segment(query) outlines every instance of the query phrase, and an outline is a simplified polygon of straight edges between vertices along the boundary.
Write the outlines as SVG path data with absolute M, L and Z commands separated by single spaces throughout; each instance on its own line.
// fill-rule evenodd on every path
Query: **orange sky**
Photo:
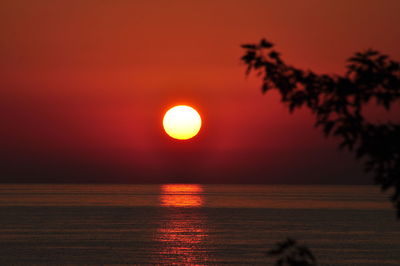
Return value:
M 327 73 L 343 73 L 345 59 L 355 52 L 366 48 L 376 48 L 400 60 L 400 2 L 396 0 L 310 1 L 173 1 L 57 1 L 5 0 L 0 2 L 0 121 L 1 125 L 0 142 L 0 181 L 15 182 L 218 182 L 316 183 L 369 183 L 350 154 L 338 152 L 334 141 L 327 141 L 313 126 L 313 120 L 306 110 L 291 116 L 274 93 L 263 96 L 260 91 L 260 81 L 256 78 L 246 79 L 239 59 L 242 54 L 240 44 L 258 41 L 263 36 L 275 43 L 286 61 L 297 66 Z M 199 136 L 189 142 L 179 143 L 168 138 L 162 130 L 161 120 L 164 111 L 171 105 L 185 103 L 196 107 L 203 116 L 204 126 Z

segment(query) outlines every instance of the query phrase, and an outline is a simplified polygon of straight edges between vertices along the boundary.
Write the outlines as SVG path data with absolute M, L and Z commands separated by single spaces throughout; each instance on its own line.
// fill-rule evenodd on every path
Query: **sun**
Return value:
M 182 140 L 186 140 L 192 138 L 197 135 L 201 128 L 202 122 L 201 118 L 198 112 L 193 108 L 189 106 L 185 105 L 179 105 L 173 107 L 166 112 L 163 119 L 163 126 L 166 133 L 171 137 L 175 139 Z

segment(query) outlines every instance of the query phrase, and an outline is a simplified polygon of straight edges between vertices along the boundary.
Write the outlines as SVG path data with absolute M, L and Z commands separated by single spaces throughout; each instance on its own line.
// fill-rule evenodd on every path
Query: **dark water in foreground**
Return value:
M 275 242 L 290 236 L 297 239 L 311 247 L 321 265 L 400 265 L 400 221 L 396 220 L 395 213 L 387 199 L 377 188 L 368 186 L 271 186 L 249 185 L 0 185 L 0 265 L 31 264 L 159 264 L 193 265 L 240 264 L 272 264 L 264 254 Z

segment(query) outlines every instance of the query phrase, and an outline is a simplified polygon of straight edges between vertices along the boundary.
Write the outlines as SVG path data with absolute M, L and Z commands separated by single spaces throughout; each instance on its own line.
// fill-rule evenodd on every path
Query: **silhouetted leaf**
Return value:
M 276 247 L 267 252 L 267 255 L 272 256 L 278 256 L 276 263 L 276 265 L 281 265 L 296 266 L 300 265 L 309 266 L 313 266 L 317 265 L 316 260 L 314 256 L 308 247 L 299 245 L 297 243 L 294 239 L 288 238 L 285 241 L 276 243 Z
M 245 49 L 255 49 L 253 50 L 257 49 L 257 46 L 253 44 L 245 44 L 240 46 Z
M 325 123 L 324 126 L 324 131 L 325 135 L 329 135 L 335 124 L 335 122 L 331 121 L 329 121 Z
M 275 59 L 279 58 L 279 53 L 276 52 L 276 51 L 272 51 L 269 53 L 269 57 L 273 59 Z
M 260 42 L 260 46 L 263 48 L 269 48 L 273 47 L 273 44 L 265 39 L 262 39 Z

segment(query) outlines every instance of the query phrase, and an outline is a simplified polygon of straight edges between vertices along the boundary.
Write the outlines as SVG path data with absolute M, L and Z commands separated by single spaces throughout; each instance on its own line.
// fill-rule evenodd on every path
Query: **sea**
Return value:
M 0 265 L 274 265 L 277 258 L 268 256 L 267 252 L 279 242 L 291 238 L 310 249 L 316 258 L 318 265 L 400 265 L 400 222 L 387 196 L 374 186 L 325 186 L 247 185 L 168 184 L 148 185 L 71 185 L 49 184 L 43 185 L 1 184 L 0 189 Z

